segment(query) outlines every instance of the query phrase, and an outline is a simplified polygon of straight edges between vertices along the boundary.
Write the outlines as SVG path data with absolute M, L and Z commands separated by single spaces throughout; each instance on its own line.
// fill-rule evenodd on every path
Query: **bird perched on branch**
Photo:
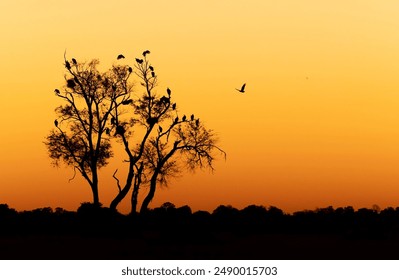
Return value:
M 150 51 L 149 50 L 145 50 L 143 53 L 144 58 L 147 54 L 150 54 Z
M 149 69 L 152 71 L 154 71 L 153 65 L 152 67 L 150 64 Z
M 117 60 L 124 59 L 125 58 L 124 55 L 120 54 L 117 56 Z
M 55 119 L 54 123 L 57 128 L 58 126 L 58 121 L 56 120 Z
M 60 93 L 61 92 L 57 89 L 54 90 L 55 94 L 59 95 Z
M 130 104 L 134 101 L 132 99 L 128 99 L 121 102 L 123 103 L 121 104 L 126 105 Z
M 242 93 L 246 92 L 245 91 L 246 83 L 244 83 L 241 88 L 242 89 L 237 89 L 236 87 L 236 90 Z
M 133 70 L 132 67 L 128 67 L 129 74 L 130 72 L 131 74 Z
M 77 62 L 75 58 L 74 58 L 72 58 L 73 65 L 74 63 L 76 66 Z
M 137 59 L 135 59 L 138 64 L 142 64 L 143 62 L 143 60 L 141 59 L 135 58 Z
M 170 97 L 171 94 L 171 92 L 170 88 L 167 88 L 167 93 Z
M 68 79 L 67 82 L 67 86 L 68 88 L 72 88 L 73 89 L 76 85 L 76 84 L 74 80 L 75 79 Z

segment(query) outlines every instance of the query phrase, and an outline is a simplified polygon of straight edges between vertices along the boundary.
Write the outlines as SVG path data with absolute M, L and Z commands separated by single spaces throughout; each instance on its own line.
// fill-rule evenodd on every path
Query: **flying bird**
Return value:
M 125 58 L 124 55 L 120 54 L 117 56 L 117 60 L 124 59 Z
M 242 93 L 246 92 L 245 91 L 245 89 L 246 83 L 244 83 L 241 88 L 242 89 L 237 89 L 236 87 L 236 90 Z
M 144 58 L 147 54 L 150 54 L 150 51 L 149 50 L 145 50 L 143 53 Z

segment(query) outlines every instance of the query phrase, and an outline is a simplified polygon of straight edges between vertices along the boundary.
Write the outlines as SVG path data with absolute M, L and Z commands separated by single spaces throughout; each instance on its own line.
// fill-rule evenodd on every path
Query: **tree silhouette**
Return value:
M 142 213 L 146 211 L 155 194 L 157 183 L 167 185 L 167 179 L 180 174 L 182 167 L 177 159 L 184 161 L 187 168 L 193 170 L 198 167 L 208 167 L 213 169 L 214 151 L 218 151 L 225 155 L 224 151 L 217 146 L 217 139 L 213 131 L 206 128 L 193 113 L 189 119 L 184 115 L 179 119 L 176 103 L 172 103 L 172 91 L 167 87 L 166 94 L 160 95 L 154 90 L 157 84 L 157 75 L 155 75 L 154 68 L 148 60 L 149 51 L 144 51 L 142 59 L 136 58 L 134 68 L 144 92 L 141 97 L 136 100 L 132 101 L 135 131 L 144 131 L 143 136 L 136 146 L 132 148 L 125 133 L 120 133 L 117 137 L 121 137 L 127 156 L 129 165 L 125 184 L 123 189 L 120 185 L 120 180 L 114 175 L 119 191 L 117 195 L 111 204 L 111 208 L 116 209 L 117 205 L 124 199 L 133 185 L 133 189 L 131 199 L 132 213 L 136 213 L 138 202 L 138 196 L 141 185 L 149 186 L 149 191 L 142 204 L 140 211 Z M 117 118 L 115 125 L 119 122 Z
M 185 167 L 193 171 L 198 167 L 200 168 L 207 167 L 213 170 L 214 152 L 216 150 L 225 155 L 225 152 L 216 145 L 217 139 L 212 130 L 209 130 L 193 116 L 189 120 L 185 119 L 180 121 L 175 118 L 169 122 L 167 129 L 158 129 L 158 134 L 149 140 L 146 146 L 143 158 L 144 166 L 144 172 L 149 180 L 149 191 L 142 204 L 140 211 L 143 214 L 148 208 L 149 204 L 154 197 L 156 189 L 158 183 L 162 185 L 167 185 L 168 178 L 176 176 L 182 172 L 183 168 L 179 162 L 184 163 Z
M 114 66 L 106 72 L 102 73 L 97 69 L 98 60 L 93 60 L 87 63 L 80 63 L 73 59 L 71 64 L 65 57 L 65 67 L 67 71 L 65 78 L 66 83 L 61 90 L 57 89 L 54 92 L 65 104 L 56 108 L 57 119 L 54 121 L 55 127 L 47 137 L 45 143 L 50 157 L 55 165 L 64 163 L 80 173 L 90 186 L 92 193 L 94 206 L 100 206 L 98 187 L 98 170 L 106 165 L 113 154 L 111 148 L 110 137 L 111 133 L 121 134 L 130 124 L 117 122 L 113 125 L 120 112 L 119 107 L 129 102 L 132 88 L 128 81 L 131 73 L 127 66 Z

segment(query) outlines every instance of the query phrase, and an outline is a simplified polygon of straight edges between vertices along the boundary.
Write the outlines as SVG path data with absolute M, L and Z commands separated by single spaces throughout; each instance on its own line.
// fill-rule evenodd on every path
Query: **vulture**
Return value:
M 58 121 L 56 120 L 55 119 L 54 123 L 57 128 L 58 126 Z
M 117 60 L 124 59 L 125 58 L 124 55 L 120 54 L 117 56 Z
M 126 105 L 130 104 L 134 101 L 132 99 L 128 99 L 121 102 L 123 103 L 121 104 Z
M 135 59 L 138 64 L 142 64 L 143 62 L 143 60 L 141 59 L 135 58 L 137 59 Z
M 68 88 L 72 88 L 73 89 L 76 85 L 76 84 L 74 80 L 75 79 L 68 79 L 67 82 L 67 86 Z
M 242 93 L 246 92 L 245 91 L 245 89 L 246 83 L 244 83 L 241 88 L 242 89 L 237 89 L 236 87 L 236 90 Z
M 147 54 L 150 54 L 150 51 L 149 50 L 145 50 L 143 53 L 144 58 Z
M 77 62 L 75 58 L 72 58 L 72 61 L 76 66 Z

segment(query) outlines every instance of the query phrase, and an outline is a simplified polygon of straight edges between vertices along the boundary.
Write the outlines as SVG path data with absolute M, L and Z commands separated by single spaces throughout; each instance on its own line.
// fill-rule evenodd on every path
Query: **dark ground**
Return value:
M 118 260 L 123 259 L 255 259 L 267 259 L 302 259 L 306 260 L 321 259 L 327 260 L 368 259 L 399 259 L 399 209 L 390 208 L 380 211 L 366 209 L 354 211 L 351 207 L 334 209 L 330 207 L 316 210 L 285 214 L 281 210 L 272 207 L 250 206 L 240 211 L 228 206 L 220 206 L 212 214 L 202 211 L 191 213 L 189 207 L 174 208 L 174 206 L 162 207 L 152 210 L 145 216 L 126 216 L 112 212 L 107 209 L 71 212 L 60 209 L 43 208 L 19 213 L 7 207 L 0 208 L 0 259 L 69 259 L 73 260 L 90 259 Z

